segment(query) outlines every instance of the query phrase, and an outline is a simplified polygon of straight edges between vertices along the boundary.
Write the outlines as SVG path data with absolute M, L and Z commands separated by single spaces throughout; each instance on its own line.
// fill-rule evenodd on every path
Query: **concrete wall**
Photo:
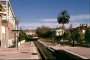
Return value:
M 1 26 L 1 46 L 2 48 L 6 48 L 7 46 L 6 35 L 6 31 L 4 26 Z
M 0 20 L 0 42 L 1 40 L 1 18 Z

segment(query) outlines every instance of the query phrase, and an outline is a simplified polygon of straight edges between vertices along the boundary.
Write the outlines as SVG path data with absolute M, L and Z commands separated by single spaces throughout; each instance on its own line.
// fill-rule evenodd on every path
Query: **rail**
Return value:
M 57 60 L 61 60 L 59 59 L 64 60 L 75 59 L 75 60 L 79 59 L 83 59 L 82 58 L 72 54 L 66 51 L 62 50 L 56 50 L 50 47 L 45 46 L 41 43 L 37 41 L 34 41 L 35 44 L 38 49 L 39 52 L 42 58 L 42 60 L 49 60 L 47 59 L 52 60 L 52 59 Z

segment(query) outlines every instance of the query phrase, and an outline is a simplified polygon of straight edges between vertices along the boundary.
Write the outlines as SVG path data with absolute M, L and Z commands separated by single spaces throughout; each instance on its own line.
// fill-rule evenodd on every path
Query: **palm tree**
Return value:
M 59 14 L 57 18 L 57 20 L 59 24 L 63 24 L 64 27 L 64 24 L 69 23 L 70 16 L 69 15 L 67 11 L 66 10 L 62 10 Z
M 70 19 L 69 21 L 70 17 L 67 11 L 66 10 L 62 10 L 59 14 L 57 18 L 57 22 L 60 24 L 62 24 L 62 28 L 64 28 L 64 24 L 69 23 Z M 63 33 L 63 32 L 62 31 L 62 33 Z
M 70 16 L 69 15 L 67 11 L 66 10 L 62 10 L 59 14 L 57 18 L 57 22 L 60 24 L 62 24 L 62 39 L 63 41 L 63 36 L 64 24 L 69 23 Z M 63 47 L 63 44 L 62 45 Z

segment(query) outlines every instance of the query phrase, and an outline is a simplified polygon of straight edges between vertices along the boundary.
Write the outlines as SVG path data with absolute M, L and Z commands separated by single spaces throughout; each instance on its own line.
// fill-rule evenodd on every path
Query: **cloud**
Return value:
M 82 15 L 72 15 L 70 16 L 70 20 L 83 20 L 90 19 L 90 14 L 84 14 Z M 44 22 L 57 22 L 57 19 L 53 18 L 48 18 L 50 19 L 38 19 Z
M 19 26 L 23 28 L 24 29 L 36 29 L 37 27 L 41 27 L 43 25 L 53 28 L 56 28 L 57 26 L 61 26 L 61 25 L 57 23 L 57 19 L 51 18 L 52 19 L 49 18 L 47 19 L 38 19 L 37 18 L 38 22 L 30 22 L 24 23 L 24 22 L 19 24 Z M 73 24 L 73 27 L 77 27 L 78 26 L 82 23 L 83 23 L 83 20 L 89 20 L 90 19 L 90 15 L 88 14 L 84 14 L 86 15 L 75 15 L 71 16 L 70 21 L 72 21 L 68 24 L 65 24 L 65 27 L 68 28 L 70 27 L 70 24 Z M 82 20 L 82 21 L 81 22 L 81 20 Z
M 83 15 L 78 15 L 72 16 L 71 15 L 70 20 L 83 20 L 90 19 L 90 14 L 87 14 Z
M 52 24 L 54 23 L 22 23 L 18 25 L 24 29 L 36 29 L 37 27 L 41 27 L 42 25 L 47 26 L 51 28 L 56 28 L 58 25 L 58 27 L 62 25 L 57 23 Z M 74 22 L 73 25 L 73 27 L 76 27 L 80 25 L 80 23 L 76 22 Z M 67 24 L 64 25 L 66 26 L 64 27 L 69 28 L 71 23 Z
M 58 27 L 62 25 L 61 24 L 55 23 L 40 23 L 37 22 L 33 23 L 22 23 L 18 25 L 20 26 L 24 29 L 37 29 L 37 27 L 40 27 L 44 25 L 45 26 L 47 26 L 51 28 L 56 28 L 58 25 Z M 80 25 L 80 23 L 76 22 L 74 22 L 73 25 L 73 27 L 76 27 Z M 67 24 L 64 25 L 66 26 L 64 27 L 69 28 L 71 23 Z
M 57 26 L 58 25 L 60 24 L 56 23 L 40 23 L 37 22 L 33 23 L 20 23 L 19 26 L 23 27 L 21 28 L 25 28 L 29 27 L 30 29 L 30 26 L 32 30 L 32 27 L 35 27 L 36 30 L 37 27 L 41 27 L 42 25 L 47 26 L 52 28 Z
M 56 19 L 41 19 L 42 22 L 56 22 L 58 20 Z

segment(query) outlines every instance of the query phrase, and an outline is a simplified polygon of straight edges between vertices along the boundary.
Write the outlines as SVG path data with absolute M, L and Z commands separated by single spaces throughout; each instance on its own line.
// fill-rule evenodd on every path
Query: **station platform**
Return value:
M 46 42 L 42 40 L 39 40 L 39 42 L 50 48 L 52 48 L 56 50 L 63 50 L 71 54 L 81 57 L 83 59 L 90 59 L 90 48 L 84 47 L 76 47 L 66 46 L 68 45 L 63 46 L 59 44 L 54 45 L 56 44 L 52 45 L 52 43 Z
M 21 59 L 24 60 L 31 59 L 35 59 L 39 60 L 40 59 L 38 53 L 36 46 L 35 47 L 34 42 L 30 41 L 32 42 L 26 42 L 20 46 L 19 45 L 18 50 L 15 48 L 0 48 L 0 60 L 3 59 L 8 60 L 12 60 L 17 59 L 17 60 Z

